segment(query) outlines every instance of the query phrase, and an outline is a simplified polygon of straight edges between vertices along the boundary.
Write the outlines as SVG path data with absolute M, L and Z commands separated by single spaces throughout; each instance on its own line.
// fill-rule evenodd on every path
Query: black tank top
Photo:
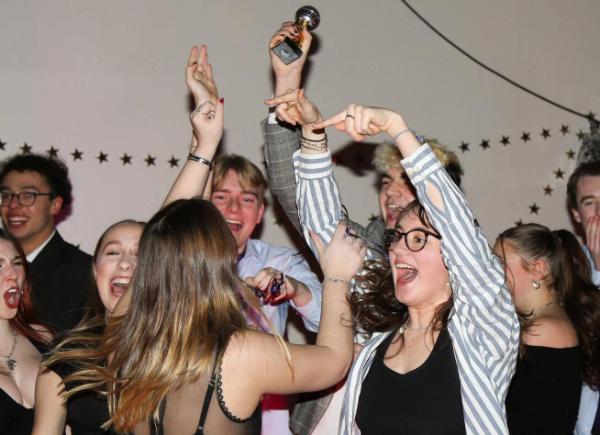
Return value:
M 577 420 L 582 382 L 581 375 L 581 358 L 579 346 L 567 348 L 553 348 L 525 345 L 523 355 L 519 358 L 514 376 L 510 385 L 506 401 L 506 406 L 508 425 L 511 434 L 535 435 L 540 434 L 572 434 Z
M 383 358 L 396 332 L 392 333 L 377 350 L 371 367 L 363 383 L 357 411 L 356 421 L 363 435 L 408 434 L 412 435 L 423 434 L 433 435 L 438 434 L 465 434 L 464 418 L 460 382 L 451 339 L 445 328 L 440 333 L 430 355 L 421 366 L 405 374 L 399 374 L 385 365 Z

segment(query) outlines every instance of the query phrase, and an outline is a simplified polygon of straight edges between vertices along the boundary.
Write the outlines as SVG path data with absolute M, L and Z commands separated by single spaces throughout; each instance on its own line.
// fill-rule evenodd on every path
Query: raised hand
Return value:
M 212 66 L 208 61 L 208 54 L 206 44 L 199 47 L 193 46 L 188 59 L 188 63 L 186 69 L 186 83 L 189 89 L 192 94 L 197 108 L 206 101 L 209 101 L 216 104 L 218 97 L 218 91 L 213 76 Z
M 275 95 L 280 95 L 290 90 L 300 88 L 300 83 L 302 70 L 306 61 L 308 52 L 312 41 L 312 35 L 305 29 L 300 29 L 293 23 L 289 21 L 283 23 L 272 37 L 269 43 L 269 52 L 276 83 Z M 280 60 L 271 50 L 275 46 L 285 39 L 287 37 L 297 42 L 302 50 L 303 54 L 299 59 L 287 65 Z
M 272 106 L 276 106 L 276 112 L 277 118 L 292 125 L 299 125 L 304 126 L 312 124 L 322 120 L 321 114 L 315 104 L 306 97 L 303 89 L 296 89 L 270 99 L 265 100 L 265 104 Z
M 224 99 L 220 98 L 215 104 L 211 101 L 206 101 L 202 103 L 191 113 L 190 118 L 194 132 L 194 149 L 204 150 L 208 147 L 213 154 L 223 135 L 224 123 Z
M 355 274 L 359 271 L 366 253 L 366 248 L 361 240 L 351 234 L 346 234 L 346 225 L 339 222 L 330 243 L 325 247 L 316 234 L 310 233 L 317 250 L 320 265 L 325 278 L 336 278 L 347 282 L 351 281 Z
M 332 126 L 341 131 L 345 132 L 357 141 L 363 141 L 368 136 L 376 135 L 381 132 L 386 132 L 392 136 L 406 127 L 405 123 L 400 115 L 388 109 L 376 107 L 369 107 L 355 104 L 351 104 L 347 108 L 325 120 L 314 124 L 312 129 L 321 129 Z

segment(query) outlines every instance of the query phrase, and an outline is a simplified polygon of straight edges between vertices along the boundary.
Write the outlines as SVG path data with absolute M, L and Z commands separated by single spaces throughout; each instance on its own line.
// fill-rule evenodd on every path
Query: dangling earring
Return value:
M 536 280 L 532 280 L 532 284 L 533 288 L 537 290 L 538 289 L 541 287 L 541 283 L 540 282 Z

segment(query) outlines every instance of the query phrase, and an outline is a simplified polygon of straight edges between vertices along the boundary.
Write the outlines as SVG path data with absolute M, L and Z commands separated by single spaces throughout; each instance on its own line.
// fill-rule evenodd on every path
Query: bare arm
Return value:
M 318 242 L 322 268 L 325 275 L 323 294 L 323 306 L 317 342 L 314 346 L 288 344 L 291 368 L 281 343 L 274 336 L 254 331 L 246 331 L 233 337 L 223 361 L 223 388 L 226 398 L 232 409 L 247 412 L 251 411 L 261 395 L 266 393 L 287 394 L 304 391 L 317 391 L 333 385 L 345 376 L 352 361 L 353 347 L 353 331 L 347 297 L 351 280 L 361 265 L 365 250 L 360 241 L 354 238 L 344 236 L 345 227 L 341 224 L 337 229 L 331 242 L 326 249 Z M 234 391 L 230 386 L 235 384 L 238 388 Z
M 43 366 L 40 373 L 37 378 L 35 396 L 35 415 L 32 435 L 62 435 L 65 427 L 66 419 L 66 407 L 62 394 L 64 386 L 61 379 L 57 374 Z
M 212 162 L 223 133 L 224 114 L 223 99 L 218 99 L 218 94 L 212 71 L 212 67 L 208 61 L 206 45 L 199 48 L 195 47 L 191 51 L 186 70 L 186 83 L 195 100 L 196 106 L 190 117 L 194 132 L 192 141 L 191 154 L 200 157 L 200 161 L 187 160 L 172 186 L 165 200 L 163 206 L 179 199 L 185 199 L 206 194 L 205 190 L 209 180 L 210 167 L 206 162 Z

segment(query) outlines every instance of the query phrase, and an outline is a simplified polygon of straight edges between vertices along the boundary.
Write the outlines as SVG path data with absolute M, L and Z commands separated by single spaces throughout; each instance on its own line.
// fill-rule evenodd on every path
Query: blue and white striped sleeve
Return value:
M 302 231 L 305 239 L 316 256 L 316 251 L 308 232 L 310 231 L 318 235 L 325 245 L 330 242 L 338 222 L 341 218 L 342 204 L 338 186 L 333 175 L 331 155 L 329 151 L 319 154 L 304 154 L 299 150 L 294 153 L 293 159 L 297 182 L 296 199 Z
M 401 163 L 416 189 L 419 200 L 426 210 L 433 225 L 442 237 L 442 254 L 450 276 L 450 281 L 453 291 L 455 315 L 459 318 L 457 333 L 463 338 L 468 352 L 479 352 L 481 359 L 487 367 L 487 371 L 500 396 L 504 397 L 514 370 L 519 340 L 519 324 L 510 294 L 506 286 L 503 268 L 499 260 L 492 252 L 484 235 L 462 193 L 450 178 L 428 145 L 423 145 Z M 443 209 L 437 207 L 433 200 L 441 197 Z

